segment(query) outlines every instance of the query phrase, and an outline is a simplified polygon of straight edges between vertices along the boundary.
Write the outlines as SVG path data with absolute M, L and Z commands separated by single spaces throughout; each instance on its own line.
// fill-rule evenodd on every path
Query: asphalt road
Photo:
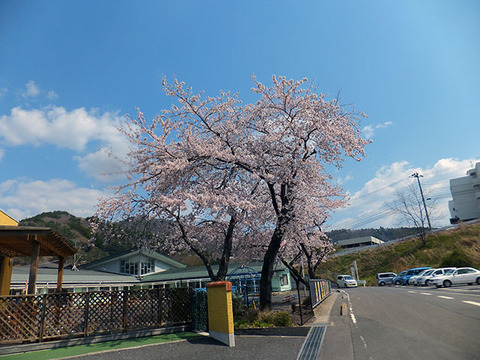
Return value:
M 327 330 L 324 346 L 328 349 L 339 349 L 343 340 L 345 347 L 351 349 L 351 358 L 357 360 L 410 359 L 435 360 L 446 359 L 467 360 L 480 359 L 480 285 L 447 288 L 401 287 L 373 287 L 346 289 L 343 301 L 350 310 L 348 316 L 349 328 L 335 338 L 331 334 L 341 328 L 341 321 L 345 322 L 345 319 L 332 317 L 333 326 Z
M 230 348 L 208 337 L 200 338 L 184 341 L 132 348 L 93 354 L 75 357 L 75 360 L 129 360 L 133 359 L 144 360 L 193 360 L 197 359 L 206 360 L 224 360 L 228 359 L 237 360 L 255 359 L 270 360 L 296 359 L 299 352 L 305 339 L 305 336 L 236 336 L 235 343 L 235 347 Z

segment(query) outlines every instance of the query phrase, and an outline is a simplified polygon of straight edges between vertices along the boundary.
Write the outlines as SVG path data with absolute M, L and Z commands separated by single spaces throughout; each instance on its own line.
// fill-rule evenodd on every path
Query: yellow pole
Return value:
M 231 282 L 225 281 L 207 283 L 208 314 L 209 320 L 209 335 L 213 338 L 231 347 L 235 347 L 234 330 L 232 296 L 232 286 Z

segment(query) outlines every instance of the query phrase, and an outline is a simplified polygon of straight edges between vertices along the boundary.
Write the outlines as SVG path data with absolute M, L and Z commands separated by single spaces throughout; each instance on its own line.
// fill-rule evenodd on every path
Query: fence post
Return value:
M 43 340 L 44 327 L 46 311 L 47 297 L 49 295 L 45 294 L 44 293 L 42 300 L 42 306 L 40 323 L 39 336 L 39 342 L 42 342 Z
M 84 336 L 87 337 L 88 335 L 89 314 L 90 293 L 89 292 L 86 292 L 85 310 L 84 313 Z
M 123 332 L 127 332 L 128 313 L 128 306 L 129 290 L 127 289 L 128 290 L 124 290 L 123 303 Z
M 158 327 L 160 327 L 162 326 L 163 316 L 163 292 L 161 288 L 159 286 L 157 290 L 158 302 L 159 302 L 157 312 L 158 310 L 157 319 L 158 323 Z

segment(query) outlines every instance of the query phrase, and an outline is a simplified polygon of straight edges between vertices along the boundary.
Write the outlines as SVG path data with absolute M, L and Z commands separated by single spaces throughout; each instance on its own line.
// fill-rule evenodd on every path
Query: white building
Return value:
M 377 245 L 384 243 L 385 242 L 372 236 L 364 236 L 366 237 L 355 238 L 349 239 L 339 240 L 335 242 L 335 245 L 340 246 L 345 249 L 345 248 L 349 248 L 362 246 Z
M 466 221 L 480 218 L 480 162 L 478 162 L 474 168 L 467 171 L 467 176 L 450 180 L 450 188 L 453 200 L 449 201 L 449 208 L 451 217 L 450 221 L 452 224 L 461 221 Z

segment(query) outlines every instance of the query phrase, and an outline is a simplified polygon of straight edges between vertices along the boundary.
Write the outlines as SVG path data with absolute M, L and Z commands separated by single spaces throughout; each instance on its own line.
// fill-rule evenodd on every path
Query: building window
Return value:
M 151 260 L 153 259 L 149 259 L 145 262 L 141 262 L 140 265 L 141 271 L 141 275 L 142 275 L 154 272 L 154 262 Z
M 287 274 L 283 274 L 281 277 L 280 282 L 281 286 L 285 286 L 288 285 L 288 276 Z
M 154 261 L 151 259 L 149 259 L 143 262 L 133 262 L 130 260 L 121 260 L 120 268 L 120 272 L 126 274 L 134 275 L 138 275 L 139 273 L 139 268 L 140 270 L 140 275 L 143 275 L 154 272 Z

